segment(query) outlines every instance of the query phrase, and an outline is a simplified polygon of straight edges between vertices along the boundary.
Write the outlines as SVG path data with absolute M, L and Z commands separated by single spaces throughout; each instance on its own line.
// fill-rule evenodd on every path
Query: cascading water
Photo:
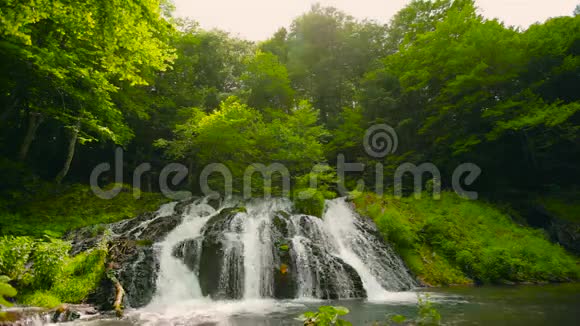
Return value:
M 355 269 L 361 278 L 369 300 L 380 300 L 389 296 L 388 290 L 392 291 L 411 288 L 416 285 L 414 280 L 407 271 L 402 261 L 388 245 L 378 239 L 376 234 L 373 230 L 374 226 L 356 215 L 343 198 L 327 202 L 327 209 L 324 216 L 324 224 L 326 229 L 330 234 L 340 257 Z
M 205 200 L 198 200 L 191 204 L 184 213 L 183 222 L 166 236 L 165 240 L 155 245 L 159 258 L 159 270 L 157 284 L 157 291 L 153 301 L 154 304 L 165 303 L 172 303 L 178 301 L 184 301 L 202 297 L 201 290 L 197 279 L 197 275 L 188 269 L 181 259 L 177 258 L 174 253 L 176 247 L 185 240 L 193 239 L 196 243 L 201 235 L 201 231 L 205 224 L 212 217 L 213 208 L 207 204 Z M 191 253 L 196 256 L 199 253 Z
M 283 299 L 304 298 L 337 299 L 364 297 L 374 300 L 386 297 L 390 291 L 406 290 L 415 286 L 415 282 L 406 269 L 400 258 L 378 237 L 373 224 L 356 215 L 345 199 L 328 200 L 323 219 L 311 216 L 292 214 L 292 203 L 285 199 L 270 199 L 249 201 L 245 207 L 226 205 L 215 211 L 202 199 L 193 203 L 185 211 L 182 223 L 167 235 L 165 240 L 155 245 L 158 256 L 159 268 L 156 294 L 152 304 L 167 303 L 207 298 L 216 299 L 245 299 L 278 298 Z
M 416 284 L 401 260 L 381 238 L 372 222 L 357 215 L 345 199 L 328 200 L 323 218 L 293 213 L 292 202 L 287 199 L 254 200 L 245 203 L 230 201 L 222 205 L 216 210 L 207 204 L 207 199 L 200 199 L 190 203 L 168 204 L 153 215 L 149 221 L 136 221 L 123 227 L 132 235 L 155 233 L 155 225 L 166 223 L 178 223 L 152 247 L 156 256 L 154 260 L 156 273 L 155 293 L 149 305 L 134 312 L 140 324 L 198 324 L 231 325 L 231 317 L 248 313 L 252 315 L 286 311 L 291 307 L 312 299 L 339 299 L 366 298 L 370 300 L 405 301 L 416 299 L 413 293 L 402 296 L 394 292 L 413 288 Z

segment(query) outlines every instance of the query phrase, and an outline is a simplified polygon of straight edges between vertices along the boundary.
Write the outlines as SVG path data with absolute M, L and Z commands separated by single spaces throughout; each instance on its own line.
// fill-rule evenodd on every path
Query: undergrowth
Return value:
M 389 195 L 380 197 L 374 194 L 364 194 L 357 197 L 354 202 L 360 213 L 373 219 L 386 240 L 391 243 L 412 271 L 424 282 L 433 285 L 443 285 L 477 283 L 543 282 L 560 282 L 580 279 L 580 270 L 577 259 L 566 252 L 563 248 L 548 241 L 543 231 L 520 226 L 499 210 L 481 201 L 467 201 L 452 193 L 443 193 L 439 201 L 424 195 L 422 199 L 406 198 L 398 199 Z
M 133 218 L 143 213 L 156 210 L 163 203 L 167 201 L 161 194 L 141 192 L 139 200 L 133 197 L 133 190 L 130 186 L 124 185 L 122 190 L 115 198 L 108 200 L 99 198 L 92 192 L 89 186 L 78 185 L 57 186 L 53 184 L 48 184 L 39 186 L 29 192 L 12 192 L 12 199 L 14 203 L 0 207 L 0 235 L 12 235 L 40 237 L 47 235 L 54 237 L 61 237 L 67 231 L 85 226 L 110 223 L 129 218 Z
M 18 290 L 17 302 L 27 305 L 53 308 L 62 302 L 73 303 L 81 303 L 99 283 L 105 272 L 105 262 L 107 255 L 107 249 L 106 240 L 93 249 L 81 253 L 73 257 L 68 256 L 71 246 L 69 242 L 47 237 L 43 239 L 35 239 L 27 237 L 2 236 L 0 240 L 0 274 L 8 275 Z

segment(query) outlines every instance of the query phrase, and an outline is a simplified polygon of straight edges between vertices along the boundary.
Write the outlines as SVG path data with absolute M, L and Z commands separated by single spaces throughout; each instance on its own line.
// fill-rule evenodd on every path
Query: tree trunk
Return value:
M 19 103 L 19 99 L 17 98 L 13 101 L 12 105 L 8 106 L 2 113 L 0 116 L 0 122 L 4 122 L 8 120 L 12 114 L 12 113 L 17 106 L 18 108 Z
M 40 113 L 36 112 L 29 112 L 29 123 L 27 133 L 21 146 L 19 153 L 19 160 L 24 161 L 28 154 L 31 145 L 35 137 L 38 128 L 43 121 L 43 117 Z
M 529 136 L 525 130 L 522 131 L 524 147 L 524 152 L 527 152 L 530 161 L 535 172 L 536 171 L 537 171 L 539 167 L 535 147 L 533 143 L 533 140 L 530 140 Z
M 72 130 L 71 137 L 68 148 L 68 152 L 63 169 L 60 171 L 56 177 L 56 182 L 60 184 L 69 172 L 70 166 L 74 156 L 76 145 L 80 128 L 80 118 L 75 125 Z

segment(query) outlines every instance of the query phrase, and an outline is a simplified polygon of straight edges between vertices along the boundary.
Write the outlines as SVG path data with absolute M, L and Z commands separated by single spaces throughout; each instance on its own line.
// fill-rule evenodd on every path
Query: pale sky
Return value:
M 318 2 L 325 6 L 333 6 L 359 19 L 369 18 L 382 22 L 387 22 L 396 12 L 411 0 L 174 0 L 176 7 L 176 17 L 188 17 L 199 22 L 204 29 L 218 28 L 243 38 L 255 41 L 268 39 L 279 27 L 288 27 L 294 18 L 309 10 L 312 4 Z M 498 18 L 508 25 L 520 26 L 526 28 L 532 23 L 544 21 L 548 18 L 558 16 L 571 15 L 580 0 L 475 0 L 481 12 L 484 16 L 491 18 Z

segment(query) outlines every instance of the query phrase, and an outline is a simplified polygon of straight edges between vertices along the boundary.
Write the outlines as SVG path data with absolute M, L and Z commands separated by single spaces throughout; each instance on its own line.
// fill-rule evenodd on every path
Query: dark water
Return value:
M 563 284 L 561 285 L 492 287 L 472 287 L 433 289 L 416 292 L 420 294 L 429 293 L 433 306 L 441 313 L 443 325 L 580 325 L 580 284 Z M 399 301 L 396 296 L 388 302 L 371 303 L 360 300 L 345 301 L 289 302 L 278 301 L 234 302 L 216 302 L 186 305 L 168 308 L 167 312 L 159 311 L 152 313 L 146 312 L 149 308 L 129 313 L 129 317 L 124 320 L 95 321 L 89 324 L 102 326 L 107 325 L 218 325 L 253 326 L 302 325 L 293 318 L 305 311 L 314 310 L 321 305 L 339 305 L 348 307 L 351 312 L 346 318 L 355 325 L 373 325 L 378 321 L 381 326 L 393 315 L 403 315 L 411 319 L 417 317 L 417 306 L 413 302 L 414 295 L 408 293 L 401 296 Z

